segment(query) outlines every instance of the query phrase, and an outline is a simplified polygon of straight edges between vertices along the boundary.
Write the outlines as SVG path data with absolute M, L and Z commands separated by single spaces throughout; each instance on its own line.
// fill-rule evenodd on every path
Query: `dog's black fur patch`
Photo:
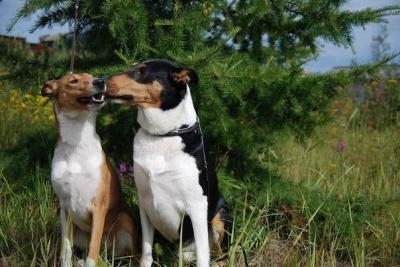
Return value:
M 165 111 L 174 108 L 179 105 L 182 100 L 186 94 L 187 88 L 186 83 L 181 81 L 174 81 L 174 75 L 180 72 L 184 69 L 166 60 L 160 59 L 154 59 L 139 63 L 135 64 L 129 69 L 127 73 L 129 77 L 135 80 L 136 82 L 144 84 L 152 83 L 153 81 L 157 81 L 161 84 L 163 88 L 160 96 L 161 104 L 160 108 Z M 191 83 L 197 83 L 198 80 L 197 75 L 193 70 L 187 69 L 190 73 L 191 77 Z
M 220 209 L 225 209 L 226 218 L 222 218 L 228 225 L 231 220 L 230 211 L 226 202 L 219 192 L 218 182 L 215 168 L 210 160 L 204 158 L 205 153 L 203 144 L 202 143 L 202 138 L 200 128 L 194 129 L 194 131 L 180 135 L 185 146 L 183 151 L 195 158 L 197 167 L 199 170 L 199 183 L 203 190 L 203 194 L 207 196 L 208 206 L 208 222 L 211 227 L 211 221 Z M 186 242 L 193 239 L 193 230 L 190 219 L 187 215 L 183 223 L 183 241 Z M 204 161 L 207 160 L 207 163 Z

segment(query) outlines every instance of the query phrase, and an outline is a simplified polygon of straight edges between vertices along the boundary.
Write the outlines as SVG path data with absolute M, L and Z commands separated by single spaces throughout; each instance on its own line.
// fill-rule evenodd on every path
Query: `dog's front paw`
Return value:
M 85 267 L 94 267 L 96 266 L 96 262 L 92 259 L 91 258 L 87 258 L 86 261 Z
M 194 262 L 196 259 L 196 255 L 194 251 L 183 251 L 182 254 L 183 259 L 185 263 L 187 263 Z
M 184 262 L 187 263 L 193 262 L 196 260 L 196 256 L 195 249 L 196 249 L 194 241 L 189 243 L 184 245 L 186 246 L 183 247 L 182 255 Z
M 85 267 L 85 261 L 83 259 L 79 259 L 77 262 L 77 266 L 80 267 Z
M 87 258 L 86 261 L 82 259 L 79 259 L 77 262 L 77 266 L 80 267 L 92 267 L 96 266 L 96 263 L 91 258 Z
M 142 256 L 140 263 L 140 267 L 151 267 L 153 260 L 152 256 Z
M 73 266 L 72 263 L 71 257 L 65 256 L 63 257 L 61 257 L 61 267 L 71 267 Z
M 71 244 L 68 238 L 64 238 L 60 257 L 61 265 L 61 267 L 71 267 L 73 266 L 72 261 L 72 253 Z
M 220 261 L 217 261 L 212 263 L 211 267 L 226 267 L 227 265 L 226 261 L 224 260 Z
M 69 243 L 68 242 L 65 246 L 65 249 L 63 253 L 61 255 L 61 259 L 60 257 L 61 263 L 61 267 L 71 267 L 73 266 L 72 261 L 72 251 L 69 245 Z

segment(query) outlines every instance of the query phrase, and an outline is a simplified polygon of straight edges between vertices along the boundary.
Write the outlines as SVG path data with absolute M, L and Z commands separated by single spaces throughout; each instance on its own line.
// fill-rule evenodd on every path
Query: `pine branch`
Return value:
M 38 29 L 44 28 L 46 27 L 51 28 L 55 24 L 62 24 L 62 25 L 66 23 L 70 20 L 70 15 L 67 15 L 72 11 L 71 7 L 67 9 L 59 7 L 57 7 L 50 10 L 44 12 L 35 22 L 35 23 L 30 30 L 31 33 Z
M 23 6 L 18 10 L 16 15 L 12 18 L 10 22 L 7 26 L 7 31 L 11 31 L 15 25 L 20 19 L 28 17 L 32 15 L 36 12 L 42 10 L 42 11 L 46 11 L 52 8 L 53 6 L 58 5 L 72 1 L 68 0 L 25 0 L 25 2 Z
M 355 78 L 355 79 L 359 78 L 363 75 L 368 74 L 372 76 L 376 75 L 374 73 L 377 69 L 386 64 L 400 55 L 400 52 L 396 52 L 383 58 L 383 59 L 375 63 L 358 65 L 354 66 L 349 73 L 349 76 Z

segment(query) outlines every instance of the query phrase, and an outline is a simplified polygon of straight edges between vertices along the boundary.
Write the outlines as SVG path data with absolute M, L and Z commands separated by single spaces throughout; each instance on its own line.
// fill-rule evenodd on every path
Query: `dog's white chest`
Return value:
M 135 180 L 140 197 L 141 205 L 145 210 L 153 226 L 169 240 L 174 240 L 179 238 L 179 228 L 182 218 L 189 206 L 203 205 L 207 200 L 198 181 L 199 172 L 194 158 L 188 154 L 183 152 L 184 146 L 180 137 L 159 137 L 149 135 L 140 129 L 135 137 L 134 148 L 134 166 Z
M 69 211 L 74 222 L 84 230 L 89 230 L 90 225 L 87 225 L 88 220 L 88 211 L 90 210 L 97 193 L 101 178 L 101 165 L 103 161 L 103 157 L 100 144 L 88 144 L 82 147 L 74 147 L 63 144 L 57 145 L 52 163 L 52 173 L 51 178 L 53 188 L 59 199 L 61 207 Z

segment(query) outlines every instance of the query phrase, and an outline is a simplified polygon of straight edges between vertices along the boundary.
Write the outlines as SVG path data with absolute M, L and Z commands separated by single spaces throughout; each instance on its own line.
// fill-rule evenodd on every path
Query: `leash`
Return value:
M 72 75 L 74 68 L 74 62 L 76 46 L 76 37 L 78 22 L 78 16 L 79 0 L 76 0 L 75 3 L 74 23 L 73 37 L 72 44 L 72 48 L 70 62 L 70 68 L 69 73 L 71 73 Z M 52 99 L 48 98 L 47 99 L 43 105 L 42 105 L 43 107 L 47 105 L 50 101 Z
M 204 168 L 206 173 L 205 175 L 207 186 L 207 200 L 210 192 L 209 176 L 208 167 L 205 151 L 205 148 L 204 143 L 202 130 L 199 118 L 197 116 L 197 121 L 199 126 L 199 130 L 201 139 L 201 143 L 203 155 L 203 160 Z M 207 216 L 208 218 L 208 213 Z
M 74 67 L 74 62 L 76 46 L 76 37 L 78 25 L 78 16 L 79 0 L 77 0 L 75 1 L 75 5 L 74 24 L 73 37 L 72 44 L 72 48 L 70 62 L 70 73 L 73 73 Z
M 204 166 L 206 171 L 207 184 L 208 182 L 208 166 L 206 158 L 204 143 L 202 130 L 199 118 L 197 118 L 197 122 L 199 126 L 199 130 L 201 139 L 201 142 L 203 153 Z

